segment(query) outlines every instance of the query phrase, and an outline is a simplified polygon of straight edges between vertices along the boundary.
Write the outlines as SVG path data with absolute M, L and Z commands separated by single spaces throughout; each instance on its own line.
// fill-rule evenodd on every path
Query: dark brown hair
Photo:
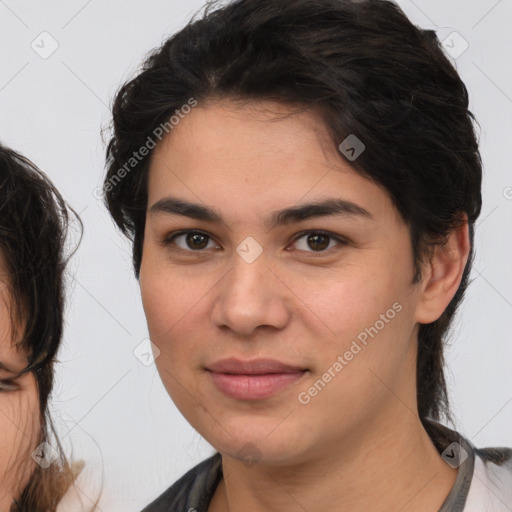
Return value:
M 38 391 L 41 434 L 29 451 L 36 448 L 40 443 L 47 442 L 59 453 L 59 459 L 46 469 L 36 466 L 27 485 L 15 499 L 10 512 L 52 512 L 77 476 L 77 469 L 67 461 L 52 425 L 48 412 L 48 400 L 52 389 L 55 358 L 62 339 L 64 303 L 64 273 L 67 261 L 64 255 L 66 236 L 70 220 L 69 212 L 73 213 L 80 233 L 83 225 L 76 213 L 68 206 L 48 178 L 31 162 L 19 153 L 0 145 L 0 251 L 6 261 L 8 274 L 6 283 L 12 304 L 10 311 L 14 343 L 27 354 L 28 364 L 21 374 L 30 372 L 34 374 Z M 19 457 L 31 460 L 30 452 Z
M 192 97 L 198 102 L 225 98 L 248 101 L 273 100 L 293 106 L 298 104 L 316 110 L 322 117 L 336 147 L 350 134 L 355 134 L 367 147 L 356 160 L 349 162 L 356 171 L 384 187 L 409 228 L 415 265 L 414 284 L 421 279 L 420 264 L 435 244 L 441 243 L 467 216 L 472 247 L 474 223 L 480 213 L 482 166 L 466 87 L 445 54 L 435 32 L 415 27 L 395 3 L 384 0 L 238 0 L 217 8 L 213 2 L 201 17 L 193 20 L 148 56 L 137 76 L 122 86 L 113 103 L 113 132 L 107 150 L 107 173 L 104 184 L 106 204 L 116 224 L 133 242 L 133 260 L 136 277 L 140 269 L 147 202 L 147 178 L 151 152 L 129 169 L 126 164 L 155 134 L 155 128 L 163 124 Z M 451 321 L 467 287 L 473 253 L 472 249 L 459 289 L 439 320 L 419 328 L 417 371 L 417 397 L 419 416 L 427 429 L 426 418 L 450 417 L 444 371 L 443 347 Z

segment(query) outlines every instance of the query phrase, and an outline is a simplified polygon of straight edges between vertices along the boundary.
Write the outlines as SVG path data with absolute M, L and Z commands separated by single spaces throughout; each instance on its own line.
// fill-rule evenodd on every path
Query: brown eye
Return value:
M 185 235 L 186 244 L 190 247 L 194 249 L 202 249 L 207 246 L 208 238 L 207 236 L 201 233 L 197 233 L 193 232 Z
M 163 241 L 163 245 L 167 246 L 175 244 L 180 249 L 191 252 L 196 251 L 200 251 L 208 247 L 208 242 L 212 241 L 211 237 L 204 233 L 197 231 L 185 231 L 177 233 Z M 180 243 L 176 243 L 179 239 Z
M 311 248 L 315 250 L 322 250 L 326 249 L 329 245 L 329 238 L 327 235 L 321 234 L 312 234 L 308 236 L 308 243 Z
M 302 245 L 297 249 L 307 252 L 327 252 L 334 247 L 330 243 L 333 241 L 337 242 L 337 245 L 342 246 L 348 244 L 345 240 L 338 236 L 328 233 L 320 231 L 310 231 L 308 232 L 302 233 L 295 239 L 294 244 Z M 305 243 L 299 244 L 298 243 L 301 239 L 305 239 Z

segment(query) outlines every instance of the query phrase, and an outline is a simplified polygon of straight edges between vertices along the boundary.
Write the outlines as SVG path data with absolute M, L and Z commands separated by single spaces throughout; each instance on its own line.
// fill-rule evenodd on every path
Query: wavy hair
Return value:
M 28 365 L 20 374 L 32 372 L 36 380 L 39 402 L 40 432 L 37 438 L 31 438 L 31 447 L 29 453 L 17 455 L 16 461 L 18 472 L 23 470 L 23 461 L 31 461 L 30 452 L 43 442 L 49 443 L 59 454 L 59 459 L 46 469 L 37 464 L 26 485 L 13 500 L 10 512 L 54 512 L 60 500 L 74 482 L 81 468 L 79 464 L 71 464 L 67 459 L 55 432 L 48 410 L 48 403 L 53 384 L 55 358 L 62 341 L 64 304 L 64 276 L 67 260 L 65 256 L 65 245 L 71 212 L 82 232 L 82 223 L 77 214 L 70 208 L 48 178 L 30 161 L 19 153 L 0 145 L 0 251 L 7 265 L 8 278 L 6 283 L 12 305 L 9 310 L 12 327 L 12 341 L 28 356 Z
M 453 229 L 468 220 L 471 244 L 471 252 L 458 290 L 440 319 L 419 327 L 417 369 L 417 400 L 419 416 L 428 432 L 432 431 L 425 418 L 439 419 L 442 415 L 451 420 L 444 370 L 443 348 L 454 315 L 467 287 L 472 262 L 474 224 L 480 212 L 482 168 L 473 115 L 468 109 L 468 91 L 446 55 L 435 33 L 415 26 L 395 3 L 385 0 L 238 0 L 224 5 L 211 2 L 203 13 L 149 54 L 137 75 L 120 88 L 113 103 L 112 133 L 107 149 L 107 171 L 104 183 L 105 203 L 118 227 L 133 241 L 133 264 L 137 278 L 141 262 L 147 199 L 147 177 L 152 150 L 126 173 L 126 164 L 144 144 L 155 128 L 162 125 L 192 97 L 200 103 L 222 98 L 246 101 L 274 100 L 287 105 L 313 109 L 321 115 L 336 148 L 349 134 L 355 134 L 367 147 L 355 162 L 348 162 L 356 171 L 385 188 L 409 229 L 415 266 L 414 284 L 421 279 L 420 264 L 436 244 L 441 244 Z

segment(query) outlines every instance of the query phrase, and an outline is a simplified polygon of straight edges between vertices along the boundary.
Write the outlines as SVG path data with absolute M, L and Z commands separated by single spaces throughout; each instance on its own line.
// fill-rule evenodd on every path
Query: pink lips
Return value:
M 287 386 L 301 379 L 307 370 L 302 368 L 285 364 L 279 361 L 270 359 L 258 359 L 250 361 L 242 361 L 234 358 L 230 358 L 216 362 L 208 367 L 214 383 L 220 391 L 233 398 L 245 400 L 258 400 L 270 397 Z

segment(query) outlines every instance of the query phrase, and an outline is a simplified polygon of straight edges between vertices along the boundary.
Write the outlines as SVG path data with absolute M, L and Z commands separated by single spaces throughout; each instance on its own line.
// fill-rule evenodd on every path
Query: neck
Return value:
M 249 467 L 241 461 L 227 456 L 222 456 L 222 467 L 225 478 L 220 482 L 208 512 L 250 510 L 254 512 L 276 512 L 342 510 L 346 512 L 359 512 L 369 510 L 412 512 L 433 512 L 439 509 L 454 484 L 457 472 L 443 461 L 417 416 L 401 405 L 395 412 L 401 411 L 401 415 L 389 416 L 386 422 L 379 421 L 372 423 L 372 427 L 360 430 L 335 450 L 327 446 L 324 453 L 316 448 L 315 453 L 299 464 L 283 466 L 267 465 L 262 462 Z

